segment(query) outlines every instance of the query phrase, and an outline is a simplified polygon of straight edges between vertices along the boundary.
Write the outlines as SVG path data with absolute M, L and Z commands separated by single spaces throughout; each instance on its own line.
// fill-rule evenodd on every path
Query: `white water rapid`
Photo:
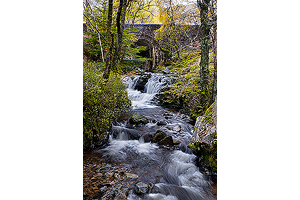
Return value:
M 138 81 L 141 77 L 140 76 L 132 77 L 129 76 L 124 78 L 122 81 L 127 87 L 127 89 L 128 95 L 132 102 L 132 108 L 134 109 L 151 108 L 156 107 L 155 105 L 151 104 L 151 101 L 155 95 L 159 92 L 164 88 L 168 86 L 170 82 L 170 78 L 165 76 L 161 74 L 152 74 L 145 86 L 144 91 L 144 92 L 139 91 L 134 89 Z
M 124 120 L 113 126 L 111 135 L 109 141 L 110 145 L 106 148 L 102 150 L 104 156 L 108 159 L 129 165 L 139 177 L 138 181 L 151 185 L 151 189 L 144 195 L 138 195 L 131 189 L 127 199 L 132 200 L 213 200 L 217 198 L 211 192 L 211 185 L 200 171 L 193 161 L 197 158 L 188 150 L 187 145 L 192 135 L 191 131 L 193 126 L 185 121 L 189 117 L 179 113 L 174 113 L 159 106 L 155 106 L 151 102 L 154 96 L 170 83 L 169 78 L 161 74 L 152 74 L 142 92 L 134 89 L 140 77 L 127 77 L 122 80 L 127 87 L 128 94 L 132 101 L 132 109 L 129 115 L 136 113 L 142 113 L 150 122 L 144 125 L 131 126 L 128 121 Z M 176 145 L 158 145 L 157 143 L 145 142 L 147 137 L 156 133 L 157 130 L 164 131 L 167 135 L 172 137 L 173 141 L 177 141 Z

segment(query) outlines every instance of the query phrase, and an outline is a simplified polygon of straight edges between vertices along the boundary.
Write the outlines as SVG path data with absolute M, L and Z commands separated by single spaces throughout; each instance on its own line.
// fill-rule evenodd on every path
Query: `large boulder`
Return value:
M 152 140 L 153 136 L 154 135 L 149 134 L 146 134 L 142 137 L 144 137 L 144 142 L 150 142 L 154 140 Z
M 139 113 L 137 113 L 133 115 L 129 120 L 130 123 L 133 124 L 147 124 L 149 121 L 146 117 Z
M 173 145 L 174 143 L 173 144 L 173 140 L 172 136 L 167 136 L 169 137 L 166 137 L 158 142 L 159 145 Z
M 145 73 L 141 75 L 137 81 L 134 89 L 135 89 L 139 91 L 143 92 L 146 84 L 148 81 L 148 80 L 151 76 L 151 74 L 149 73 Z
M 143 182 L 138 182 L 137 184 L 136 182 L 135 188 L 135 190 L 134 188 L 136 194 L 142 195 L 148 193 L 148 192 L 150 188 L 151 187 L 147 184 Z
M 160 130 L 157 130 L 155 134 L 154 134 L 152 139 L 154 143 L 157 143 L 167 137 L 167 134 L 164 132 Z

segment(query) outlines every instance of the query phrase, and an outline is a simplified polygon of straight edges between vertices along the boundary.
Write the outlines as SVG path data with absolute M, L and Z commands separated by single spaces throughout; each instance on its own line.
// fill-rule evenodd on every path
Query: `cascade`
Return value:
M 144 88 L 144 92 L 140 92 L 140 91 L 134 89 L 137 83 L 140 76 L 132 77 L 126 77 L 122 79 L 122 82 L 126 85 L 128 94 L 132 102 L 132 108 L 134 109 L 151 108 L 156 107 L 155 105 L 151 104 L 151 102 L 154 96 L 162 90 L 169 86 L 171 79 L 168 77 L 158 73 L 153 73 L 146 84 Z
M 199 171 L 194 162 L 196 158 L 188 149 L 187 146 L 191 138 L 193 126 L 184 120 L 188 117 L 179 113 L 174 113 L 158 106 L 152 104 L 151 101 L 155 95 L 170 84 L 170 78 L 163 75 L 153 73 L 145 85 L 143 92 L 134 89 L 140 76 L 132 77 L 126 77 L 121 81 L 126 85 L 128 94 L 132 102 L 132 106 L 131 115 L 135 113 L 140 113 L 150 120 L 144 125 L 130 126 L 128 121 L 119 122 L 112 127 L 111 135 L 109 141 L 109 146 L 101 151 L 106 159 L 126 164 L 131 167 L 138 176 L 139 180 L 147 184 L 152 185 L 150 191 L 141 196 L 130 190 L 127 199 L 132 200 L 206 200 L 217 199 L 212 195 L 210 182 L 206 180 L 204 175 Z M 164 131 L 167 135 L 172 137 L 173 141 L 178 141 L 178 145 L 171 146 L 159 145 L 145 140 L 146 136 L 155 134 L 156 130 Z M 165 122 L 159 124 L 158 122 Z

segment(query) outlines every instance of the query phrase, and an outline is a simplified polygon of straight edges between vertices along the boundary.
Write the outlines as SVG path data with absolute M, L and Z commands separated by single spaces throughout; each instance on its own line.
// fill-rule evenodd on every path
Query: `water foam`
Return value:
M 126 77 L 122 79 L 122 82 L 126 85 L 127 89 L 128 95 L 132 102 L 132 108 L 135 109 L 151 108 L 156 107 L 155 105 L 151 104 L 151 102 L 155 95 L 160 92 L 163 88 L 167 87 L 171 79 L 162 75 L 154 74 L 152 74 L 145 86 L 144 85 L 145 89 L 144 88 L 145 93 L 135 90 L 134 89 L 139 78 L 139 76 L 133 77 Z

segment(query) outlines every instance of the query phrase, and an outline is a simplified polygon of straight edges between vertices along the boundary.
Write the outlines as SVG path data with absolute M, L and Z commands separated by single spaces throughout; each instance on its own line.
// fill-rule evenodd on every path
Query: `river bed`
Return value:
M 138 82 L 140 77 L 126 77 L 122 80 L 127 87 L 128 94 L 132 101 L 132 106 L 130 110 L 121 117 L 121 119 L 113 124 L 108 146 L 103 149 L 96 149 L 84 152 L 84 199 L 118 199 L 141 200 L 204 200 L 216 199 L 216 183 L 211 182 L 205 175 L 200 172 L 194 161 L 197 158 L 187 146 L 192 136 L 193 125 L 189 116 L 153 104 L 152 100 L 155 95 L 170 84 L 170 78 L 162 74 L 154 74 L 153 72 L 145 85 L 144 90 L 140 91 L 136 90 L 135 86 Z M 160 145 L 152 141 L 152 137 L 158 130 L 164 132 L 171 140 L 171 144 L 164 144 Z M 144 124 L 131 124 L 128 118 L 137 113 L 139 113 L 148 119 L 148 123 Z

